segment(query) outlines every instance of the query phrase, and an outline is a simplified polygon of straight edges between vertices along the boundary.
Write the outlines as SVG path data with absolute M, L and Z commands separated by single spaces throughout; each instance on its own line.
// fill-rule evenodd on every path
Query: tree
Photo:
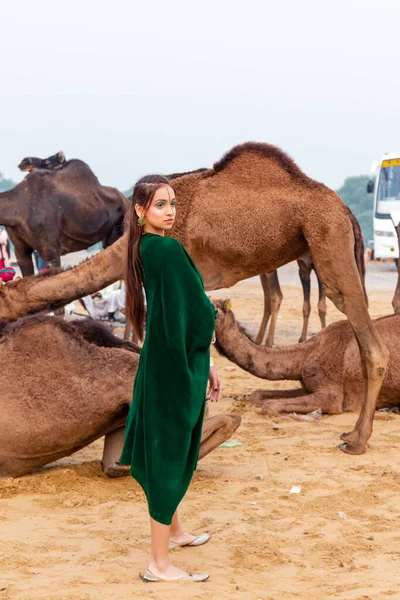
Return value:
M 0 171 L 0 191 L 6 191 L 12 188 L 16 185 L 18 185 L 14 181 L 10 179 L 6 179 Z
M 363 233 L 365 245 L 373 238 L 373 194 L 367 194 L 367 183 L 371 177 L 367 175 L 361 175 L 357 176 L 351 176 L 346 178 L 343 185 L 336 192 L 351 210 L 359 222 Z

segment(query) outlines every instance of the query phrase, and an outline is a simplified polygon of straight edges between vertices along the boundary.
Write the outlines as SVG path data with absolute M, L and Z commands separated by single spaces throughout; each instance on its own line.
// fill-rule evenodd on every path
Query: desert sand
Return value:
M 376 413 L 374 431 L 366 455 L 351 457 L 338 450 L 339 434 L 353 427 L 357 414 L 326 416 L 319 422 L 304 422 L 291 419 L 262 417 L 257 409 L 248 404 L 245 396 L 258 388 L 285 389 L 294 383 L 260 381 L 215 354 L 215 362 L 224 382 L 223 400 L 211 406 L 211 412 L 235 412 L 242 415 L 242 425 L 233 438 L 243 445 L 218 449 L 201 461 L 188 494 L 181 507 L 181 518 L 187 529 L 196 534 L 207 530 L 213 538 L 204 547 L 173 550 L 173 562 L 190 571 L 211 572 L 211 579 L 205 584 L 146 584 L 137 577 L 144 570 L 149 546 L 149 528 L 144 495 L 132 478 L 112 480 L 102 474 L 100 466 L 102 440 L 28 477 L 0 480 L 0 600 L 140 600 L 232 600 L 323 600 L 327 599 L 368 600 L 400 599 L 400 456 L 400 417 L 392 413 Z M 238 319 L 254 332 L 261 318 L 263 301 L 259 282 L 252 280 L 212 294 L 216 297 L 230 297 Z M 301 331 L 302 302 L 300 285 L 283 285 L 284 300 L 277 328 L 277 344 L 295 343 Z M 371 291 L 370 312 L 373 317 L 391 313 L 391 292 Z M 319 328 L 314 291 L 311 330 L 314 334 Z M 328 322 L 343 318 L 328 302 Z M 301 486 L 300 494 L 289 494 L 293 485 Z

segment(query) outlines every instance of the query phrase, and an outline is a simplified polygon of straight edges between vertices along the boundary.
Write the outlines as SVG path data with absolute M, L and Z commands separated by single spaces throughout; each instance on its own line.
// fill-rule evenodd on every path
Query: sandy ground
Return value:
M 234 436 L 242 446 L 218 449 L 200 463 L 188 495 L 181 508 L 181 518 L 192 533 L 209 531 L 213 538 L 207 546 L 175 550 L 173 558 L 177 565 L 189 570 L 212 573 L 210 581 L 203 584 L 144 584 L 137 575 L 144 570 L 149 544 L 148 518 L 142 493 L 131 477 L 111 481 L 100 470 L 101 440 L 76 454 L 30 476 L 0 481 L 0 600 L 107 600 L 111 599 L 194 600 L 291 600 L 338 599 L 359 600 L 400 599 L 400 456 L 400 416 L 378 412 L 373 435 L 367 454 L 357 457 L 347 456 L 338 450 L 339 435 L 353 426 L 356 414 L 323 417 L 320 423 L 261 417 L 258 410 L 248 405 L 244 396 L 257 388 L 284 388 L 293 385 L 288 382 L 268 383 L 251 376 L 217 355 L 216 365 L 224 379 L 224 395 L 219 405 L 212 405 L 212 412 L 236 412 L 242 415 L 242 426 Z M 261 288 L 256 279 L 212 295 L 231 297 L 237 318 L 255 331 L 262 312 Z M 284 300 L 277 330 L 277 344 L 296 342 L 301 328 L 301 291 L 298 284 L 283 286 Z M 370 296 L 372 316 L 390 313 L 392 292 L 372 292 Z M 315 299 L 310 331 L 317 332 L 319 327 Z M 342 316 L 329 304 L 328 321 L 339 320 Z M 289 494 L 292 485 L 302 485 L 301 494 Z

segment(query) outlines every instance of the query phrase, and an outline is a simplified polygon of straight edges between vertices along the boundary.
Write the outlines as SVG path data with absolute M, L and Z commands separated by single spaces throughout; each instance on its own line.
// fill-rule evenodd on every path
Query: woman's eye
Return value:
M 164 206 L 164 203 L 158 203 L 157 202 L 156 207 L 158 207 L 160 208 Z

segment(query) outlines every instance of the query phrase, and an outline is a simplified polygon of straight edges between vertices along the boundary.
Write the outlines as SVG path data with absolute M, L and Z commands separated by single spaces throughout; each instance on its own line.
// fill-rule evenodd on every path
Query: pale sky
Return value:
M 338 0 L 329 3 L 322 0 L 240 0 L 203 0 L 197 3 L 186 0 L 69 0 L 63 3 L 52 0 L 0 0 L 1 111 L 0 171 L 19 182 L 23 176 L 16 166 L 24 156 L 47 156 L 63 149 L 68 158 L 80 158 L 89 164 L 102 183 L 127 190 L 138 177 L 150 172 L 166 173 L 210 166 L 235 144 L 251 140 L 274 143 L 290 154 L 307 174 L 337 189 L 346 176 L 369 172 L 372 161 L 386 152 L 400 151 L 400 0 Z

